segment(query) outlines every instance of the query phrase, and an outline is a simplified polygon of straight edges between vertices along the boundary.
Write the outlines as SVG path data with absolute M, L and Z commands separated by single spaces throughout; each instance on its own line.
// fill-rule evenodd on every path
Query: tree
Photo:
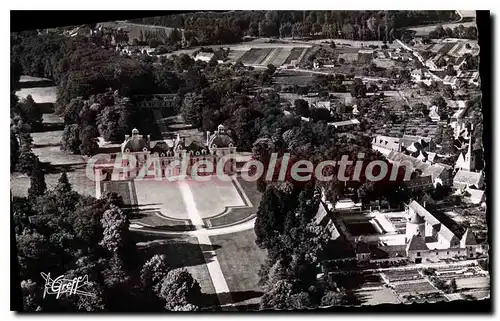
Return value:
M 45 176 L 44 171 L 41 167 L 40 161 L 36 161 L 32 169 L 32 171 L 30 177 L 30 187 L 28 190 L 28 194 L 30 198 L 35 198 L 39 196 L 44 194 L 47 188 L 45 181 Z
M 452 64 L 448 64 L 450 65 L 447 65 L 446 71 L 446 75 L 451 76 L 455 76 L 457 73 Z
M 78 124 L 73 124 L 65 126 L 61 140 L 61 150 L 69 152 L 76 154 L 80 154 L 80 149 L 81 141 L 79 136 L 80 128 Z
M 309 104 L 303 99 L 296 99 L 294 102 L 295 109 L 297 114 L 304 117 L 309 117 Z
M 361 97 L 365 97 L 367 91 L 366 86 L 365 86 L 360 78 L 355 78 L 351 86 L 351 96 L 356 98 Z
M 59 179 L 58 178 L 58 183 L 56 187 L 56 191 L 61 195 L 67 194 L 68 193 L 72 191 L 72 188 L 70 183 L 69 182 L 66 171 L 64 171 L 61 175 Z
M 457 290 L 457 286 L 456 279 L 454 278 L 450 281 L 449 285 L 449 289 L 450 293 L 455 293 Z
M 201 288 L 199 284 L 186 269 L 174 269 L 169 272 L 162 282 L 160 296 L 165 302 L 165 309 L 168 310 L 180 311 L 185 310 L 198 310 L 201 303 Z
M 93 126 L 89 125 L 89 126 L 84 127 L 80 134 L 81 139 L 81 143 L 79 147 L 80 154 L 88 156 L 92 156 L 93 155 L 97 152 L 98 148 L 97 138 L 98 136 L 98 130 Z
M 271 243 L 276 235 L 282 231 L 284 224 L 284 220 L 291 208 L 293 208 L 294 202 L 290 199 L 290 197 L 276 189 L 274 186 L 269 186 L 264 193 L 257 212 L 257 216 L 254 229 L 257 237 L 256 243 L 260 246 L 267 248 Z
M 10 133 L 10 169 L 11 173 L 15 171 L 16 166 L 19 156 L 19 144 L 17 136 L 11 128 Z
M 435 95 L 431 100 L 431 105 L 435 105 L 436 106 L 440 109 L 446 108 L 447 104 L 444 98 L 440 95 Z
M 113 105 L 107 106 L 97 115 L 97 127 L 101 136 L 107 141 L 116 142 L 122 141 L 124 136 L 128 131 L 131 106 L 130 99 L 115 96 L 115 101 Z
M 128 219 L 120 208 L 112 204 L 109 209 L 105 211 L 101 220 L 101 223 L 104 230 L 103 234 L 103 238 L 100 244 L 110 252 L 114 254 L 121 254 L 124 249 L 126 249 L 127 244 L 130 240 L 128 239 L 129 231 L 129 223 Z
M 23 115 L 25 115 L 26 119 L 33 129 L 37 129 L 41 128 L 42 124 L 42 113 L 39 106 L 37 106 L 31 95 L 28 95 L 27 97 L 20 102 L 19 103 L 20 108 L 22 111 Z
M 28 280 L 23 280 L 21 283 L 21 290 L 23 301 L 23 312 L 29 312 L 42 311 L 43 297 L 42 299 L 41 293 L 43 293 L 42 289 L 34 282 L 30 279 Z
M 202 96 L 194 93 L 188 93 L 185 97 L 183 103 L 181 107 L 181 113 L 185 121 L 190 124 L 195 128 L 200 128 L 202 125 L 202 112 L 204 107 L 205 107 L 202 101 Z
M 270 291 L 266 293 L 262 296 L 259 308 L 262 310 L 270 309 L 279 310 L 304 309 L 313 307 L 309 294 L 310 293 L 304 292 L 297 292 L 294 288 L 294 284 L 288 281 L 284 280 L 279 280 L 273 287 Z
M 451 86 L 449 85 L 445 85 L 444 87 L 443 85 L 442 93 L 446 98 L 453 99 L 454 97 L 454 92 Z
M 170 269 L 166 260 L 166 255 L 161 255 L 156 254 L 148 260 L 143 266 L 140 275 L 142 287 L 145 289 L 152 289 L 158 296 L 161 290 L 162 282 L 165 278 L 170 270 Z
M 442 139 L 440 140 L 442 148 L 442 152 L 445 154 L 454 154 L 455 150 L 454 145 L 454 133 L 453 128 L 452 128 L 448 126 L 443 129 Z

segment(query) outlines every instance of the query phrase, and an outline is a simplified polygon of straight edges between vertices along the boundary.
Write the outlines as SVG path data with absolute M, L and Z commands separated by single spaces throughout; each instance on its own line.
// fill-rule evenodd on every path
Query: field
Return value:
M 269 48 L 252 48 L 243 55 L 239 60 L 240 61 L 244 64 L 248 64 L 253 65 L 258 64 L 273 50 Z
M 401 281 L 412 280 L 423 279 L 418 270 L 413 270 L 392 271 L 385 271 L 384 274 L 385 278 L 390 282 L 396 282 Z
M 383 287 L 372 289 L 361 289 L 354 291 L 355 296 L 360 300 L 362 305 L 368 305 L 389 304 L 399 304 L 400 302 L 396 295 L 395 295 L 391 289 Z
M 245 231 L 231 234 L 211 236 L 210 240 L 213 245 L 226 281 L 231 293 L 233 301 L 237 306 L 246 305 L 254 305 L 258 303 L 264 289 L 258 284 L 260 279 L 258 273 L 267 256 L 265 250 L 259 249 L 255 243 L 256 236 L 253 229 Z
M 36 103 L 55 103 L 56 99 L 56 86 L 51 86 L 49 87 L 23 88 L 17 91 L 16 90 L 16 95 L 21 99 L 25 98 L 29 95 L 31 95 L 33 99 Z
M 393 284 L 394 288 L 394 289 L 398 294 L 403 295 L 410 294 L 414 295 L 417 294 L 437 292 L 437 291 L 427 280 L 423 280 L 420 282 L 404 282 L 396 284 Z
M 160 26 L 146 25 L 133 23 L 122 21 L 115 21 L 111 22 L 104 22 L 99 24 L 104 26 L 104 27 L 116 29 L 120 28 L 123 30 L 128 32 L 129 42 L 131 44 L 134 38 L 139 39 L 141 32 L 152 31 L 164 31 L 168 36 L 174 28 L 164 27 Z

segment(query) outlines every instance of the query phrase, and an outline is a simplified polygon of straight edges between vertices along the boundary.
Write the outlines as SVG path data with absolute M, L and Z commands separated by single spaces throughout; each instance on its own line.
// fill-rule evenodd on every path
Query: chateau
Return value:
M 133 179 L 138 176 L 140 172 L 152 156 L 158 157 L 161 173 L 161 177 L 173 177 L 185 175 L 189 176 L 192 175 L 193 164 L 201 164 L 209 162 L 213 164 L 213 168 L 208 172 L 206 166 L 199 166 L 196 168 L 198 175 L 212 175 L 216 173 L 218 162 L 226 155 L 234 154 L 236 151 L 233 140 L 226 132 L 224 125 L 219 125 L 217 129 L 214 133 L 207 132 L 205 144 L 200 144 L 194 141 L 187 143 L 185 138 L 181 138 L 179 134 L 175 139 L 167 140 L 151 141 L 150 135 L 144 136 L 140 134 L 138 130 L 134 128 L 131 135 L 126 135 L 124 141 L 121 145 L 121 152 L 111 155 L 112 161 L 105 164 L 96 164 L 95 169 L 104 173 L 108 173 L 107 179 L 116 180 L 126 180 Z M 113 171 L 113 167 L 117 159 L 121 159 L 121 168 L 128 168 L 131 154 L 136 159 L 135 168 L 127 171 Z M 235 160 L 231 158 L 224 163 L 222 170 L 224 174 L 231 174 L 235 172 Z M 155 178 L 154 172 L 150 169 L 143 178 Z

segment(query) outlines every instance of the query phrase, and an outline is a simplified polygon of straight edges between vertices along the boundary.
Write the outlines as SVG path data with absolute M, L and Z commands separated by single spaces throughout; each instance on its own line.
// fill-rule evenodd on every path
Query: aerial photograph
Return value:
M 491 221 L 486 197 L 492 185 L 483 140 L 482 49 L 479 45 L 478 11 L 457 10 L 261 11 L 195 11 L 10 32 L 10 153 L 11 293 L 18 292 L 18 312 L 238 312 L 350 308 L 354 311 L 375 307 L 420 306 L 476 303 L 490 300 Z

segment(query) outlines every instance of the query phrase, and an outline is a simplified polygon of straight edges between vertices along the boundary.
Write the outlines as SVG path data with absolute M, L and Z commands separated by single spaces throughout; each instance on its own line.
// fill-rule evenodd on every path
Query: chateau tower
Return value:
M 414 236 L 419 235 L 424 238 L 425 238 L 425 220 L 420 216 L 416 213 L 414 213 L 408 220 L 406 224 L 406 239 L 405 237 L 406 242 L 409 242 L 412 238 Z

